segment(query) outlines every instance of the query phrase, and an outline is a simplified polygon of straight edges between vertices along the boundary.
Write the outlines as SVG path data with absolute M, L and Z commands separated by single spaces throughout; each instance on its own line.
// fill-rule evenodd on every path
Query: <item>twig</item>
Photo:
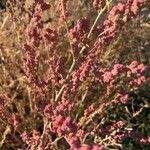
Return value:
M 108 2 L 107 0 L 107 4 L 104 6 L 105 7 L 101 9 L 96 18 L 90 30 L 90 32 L 89 32 L 87 37 L 89 38 L 98 20 L 102 14 L 106 9 L 108 6 L 109 8 L 109 4 L 113 1 L 111 0 Z
M 3 29 L 9 17 L 9 13 L 4 19 L 4 20 L 1 26 L 1 29 Z
M 10 132 L 11 130 L 9 125 L 7 125 L 5 130 L 2 136 L 2 140 L 0 142 L 0 147 L 1 149 L 5 141 L 7 136 Z

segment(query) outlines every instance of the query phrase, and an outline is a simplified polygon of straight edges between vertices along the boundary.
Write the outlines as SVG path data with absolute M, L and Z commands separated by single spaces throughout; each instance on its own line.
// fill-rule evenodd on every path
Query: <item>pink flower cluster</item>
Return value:
M 48 119 L 52 122 L 51 126 L 52 124 L 52 132 L 54 132 L 58 134 L 60 136 L 71 133 L 74 133 L 74 135 L 77 131 L 77 126 L 73 120 L 69 115 L 70 114 L 71 116 L 71 110 L 72 112 L 73 105 L 70 101 L 62 99 L 64 100 L 60 101 L 58 105 L 54 107 L 50 102 L 48 105 L 47 104 L 44 110 L 44 114 L 46 118 L 50 118 Z
M 133 0 L 133 3 L 130 2 L 130 0 L 126 2 L 128 3 L 119 3 L 112 8 L 109 13 L 106 19 L 103 24 L 104 25 L 97 26 L 96 29 L 93 30 L 93 34 L 95 34 L 95 30 L 97 35 L 99 30 L 100 33 L 98 34 L 100 34 L 96 41 L 95 42 L 93 48 L 89 50 L 90 49 L 85 49 L 88 50 L 86 57 L 83 58 L 81 62 L 79 62 L 78 67 L 77 69 L 73 71 L 72 76 L 73 77 L 72 81 L 74 82 L 74 86 L 73 91 L 75 91 L 75 84 L 76 84 L 78 80 L 77 80 L 78 78 L 83 79 L 88 76 L 91 69 L 92 68 L 97 65 L 97 61 L 95 61 L 97 54 L 99 54 L 101 52 L 102 48 L 106 46 L 114 39 L 117 34 L 119 30 L 119 26 L 125 23 L 127 20 L 123 18 L 128 18 L 128 20 L 134 16 L 138 14 L 133 14 L 131 9 L 130 9 L 133 4 L 135 0 Z M 109 82 L 112 78 L 112 73 L 108 72 L 104 75 L 105 82 Z M 146 2 L 145 0 L 143 1 L 137 1 L 136 6 L 137 7 L 140 9 Z M 142 79 L 138 79 L 141 81 L 138 81 L 139 83 L 143 81 Z M 114 71 L 116 70 L 112 70 Z M 112 72 L 114 73 L 116 72 Z
M 125 140 L 125 139 L 130 137 L 130 138 L 134 139 L 138 142 L 142 144 L 148 144 L 149 146 L 150 142 L 150 136 L 146 137 L 137 132 L 133 131 L 124 131 L 124 132 L 119 134 L 114 137 L 114 139 L 121 142 L 121 141 Z
M 102 128 L 98 131 L 97 132 L 99 134 L 103 136 L 104 135 L 108 135 L 108 134 L 112 136 L 114 140 L 115 139 L 117 142 L 121 142 L 127 138 L 129 138 L 129 137 L 135 140 L 139 143 L 144 144 L 150 144 L 150 137 L 148 136 L 149 137 L 144 136 L 141 134 L 139 132 L 126 130 L 124 129 L 125 123 L 121 121 L 119 121 L 117 122 L 112 125 L 110 125 L 104 128 Z M 94 133 L 96 134 L 96 132 Z
M 71 30 L 70 28 L 69 35 L 70 36 L 73 47 L 74 48 L 76 53 L 77 53 L 78 55 L 79 51 L 83 45 L 87 43 L 87 35 L 90 28 L 90 19 L 88 17 L 84 17 L 84 18 L 77 20 L 76 24 Z
M 68 13 L 67 4 L 68 0 L 58 0 L 56 1 L 55 2 L 56 6 L 57 4 L 57 9 L 59 10 L 60 14 L 60 21 L 64 21 L 68 15 Z
M 127 93 L 127 87 L 126 90 L 124 84 L 125 86 L 128 82 L 131 86 L 134 86 L 130 83 L 138 83 L 133 85 L 139 85 L 146 82 L 146 79 L 144 75 L 146 73 L 147 67 L 143 64 L 136 64 L 138 65 L 134 67 L 134 70 L 136 70 L 136 72 L 133 72 L 133 68 L 128 67 L 128 66 L 129 65 L 118 64 L 114 65 L 113 69 L 111 70 L 106 69 L 108 68 L 101 68 L 103 67 L 99 64 L 94 65 L 94 63 L 92 64 L 89 59 L 86 63 L 85 65 L 83 62 L 78 70 L 73 72 L 72 75 L 72 80 L 73 86 L 72 91 L 77 91 L 74 89 L 78 89 L 79 85 L 81 85 L 81 83 L 85 81 L 90 77 L 91 79 L 91 83 L 86 87 L 88 87 L 87 89 L 99 82 L 99 86 L 100 85 L 104 87 L 104 84 L 107 88 L 107 95 L 109 95 L 117 82 L 118 84 L 118 79 L 119 79 L 122 85 L 122 87 Z M 122 99 L 127 98 L 127 96 L 125 93 Z M 131 65 L 136 61 L 133 61 L 129 66 L 133 66 Z M 129 72 L 130 73 L 132 72 L 132 76 L 129 76 Z M 125 78 L 126 80 L 123 79 L 123 80 L 120 78 Z M 116 96 L 119 98 L 121 95 Z
M 87 109 L 85 109 L 84 114 L 84 116 L 88 116 L 94 109 L 95 111 L 96 106 L 97 105 L 93 103 L 92 105 L 91 103 L 90 107 L 89 105 Z
M 32 136 L 28 136 L 30 135 L 26 132 L 28 131 L 24 131 L 21 135 L 21 137 L 24 143 L 25 142 L 28 146 L 29 149 L 30 147 L 30 150 L 35 150 L 33 149 L 38 148 L 40 150 L 44 149 L 43 148 L 43 143 L 41 139 L 41 136 L 39 132 L 35 130 L 32 131 Z
M 44 22 L 42 16 L 44 12 L 50 9 L 50 4 L 46 3 L 44 0 L 40 0 L 38 1 L 34 1 L 35 5 L 35 11 L 29 25 L 28 26 L 26 32 L 26 38 L 27 36 L 26 42 L 23 47 L 24 57 L 25 63 L 26 65 L 25 74 L 27 77 L 30 83 L 32 83 L 34 87 L 43 92 L 48 90 L 48 84 L 50 84 L 50 82 L 55 82 L 55 84 L 58 84 L 58 71 L 60 67 L 59 62 L 60 64 L 60 58 L 58 58 L 58 56 L 56 52 L 57 51 L 57 47 L 59 40 L 58 36 L 59 37 L 57 29 L 45 28 L 44 26 Z M 39 52 L 40 47 L 43 43 L 44 42 L 46 46 L 45 49 L 48 49 L 49 53 L 48 51 L 49 61 L 48 59 L 46 63 L 49 65 L 49 69 L 47 71 L 47 76 L 43 81 L 39 79 L 38 75 L 37 75 L 40 59 L 40 50 Z M 55 66 L 58 65 L 58 67 Z
M 43 0 L 34 0 L 35 5 L 39 5 L 38 6 L 42 11 L 46 11 L 46 10 L 50 9 L 50 4 L 47 3 Z
M 147 3 L 147 0 L 128 0 L 124 2 L 121 2 L 112 7 L 112 8 L 109 12 L 107 16 L 107 18 L 103 23 L 103 25 L 100 25 L 96 27 L 93 31 L 94 34 L 99 35 L 99 37 L 96 42 L 95 41 L 94 47 L 90 52 L 90 54 L 93 53 L 92 56 L 93 56 L 95 52 L 95 56 L 102 48 L 103 47 L 109 44 L 114 38 L 117 34 L 119 30 L 120 26 L 121 26 L 124 24 L 136 15 L 137 15 L 140 10 L 141 7 Z M 136 12 L 135 10 L 136 8 Z
M 106 0 L 93 0 L 93 7 L 97 9 L 102 8 L 106 5 Z
M 104 148 L 102 146 L 94 145 L 83 144 L 81 147 L 77 148 L 73 148 L 70 150 L 104 150 Z
M 0 117 L 4 118 L 3 117 L 5 116 L 4 109 L 5 102 L 3 97 L 0 97 Z
M 44 1 L 35 1 L 36 5 L 36 9 L 37 8 L 33 15 L 33 18 L 31 19 L 31 23 L 28 27 L 26 33 L 27 38 L 27 42 L 24 44 L 23 49 L 24 54 L 24 58 L 26 65 L 25 74 L 27 77 L 30 83 L 31 83 L 36 87 L 44 86 L 44 82 L 39 81 L 37 73 L 38 72 L 39 54 L 41 54 L 37 50 L 39 47 L 41 43 L 42 38 L 41 31 L 43 28 L 43 21 L 41 16 L 42 10 L 37 7 L 44 5 L 45 5 Z M 32 23 L 32 27 L 31 25 Z
M 71 147 L 70 150 L 104 150 L 104 148 L 102 146 L 94 144 L 95 145 L 81 144 L 79 139 L 80 138 L 76 137 L 73 136 L 69 138 L 69 143 Z
M 142 6 L 145 4 L 146 0 L 127 0 L 126 3 L 119 3 L 113 7 L 108 14 L 106 19 L 102 25 L 93 30 L 93 35 L 96 30 L 99 30 L 92 38 L 96 37 L 95 41 L 89 42 L 88 32 L 90 31 L 90 21 L 88 16 L 78 20 L 75 26 L 68 31 L 69 36 L 71 40 L 71 45 L 75 54 L 75 65 L 73 65 L 72 70 L 68 72 L 70 59 L 66 64 L 66 59 L 67 51 L 64 55 L 58 50 L 61 50 L 61 45 L 59 42 L 59 31 L 56 29 L 45 27 L 42 18 L 42 13 L 50 8 L 50 5 L 44 2 L 44 0 L 34 0 L 35 8 L 35 12 L 31 21 L 31 23 L 27 29 L 27 40 L 24 46 L 24 52 L 26 69 L 25 73 L 30 83 L 34 84 L 33 88 L 36 88 L 45 92 L 45 96 L 43 99 L 44 105 L 40 103 L 42 106 L 39 113 L 42 114 L 44 124 L 42 136 L 38 131 L 33 131 L 33 135 L 29 138 L 26 132 L 22 134 L 22 138 L 25 143 L 34 147 L 38 145 L 42 145 L 42 139 L 46 137 L 51 133 L 53 133 L 59 138 L 64 137 L 69 144 L 72 150 L 101 150 L 104 148 L 95 143 L 91 144 L 85 144 L 87 134 L 91 136 L 91 131 L 95 130 L 96 123 L 93 121 L 96 117 L 98 118 L 103 116 L 103 114 L 111 105 L 116 106 L 119 104 L 127 104 L 129 97 L 129 93 L 136 88 L 145 83 L 147 80 L 146 76 L 147 66 L 134 61 L 130 65 L 122 64 L 115 64 L 111 69 L 101 64 L 96 56 L 114 39 L 118 32 L 121 25 L 125 23 L 130 18 L 136 15 Z M 48 70 L 46 76 L 43 81 L 39 79 L 38 73 L 39 57 L 40 53 L 39 50 L 44 44 L 46 45 L 45 49 L 48 49 L 48 55 L 49 59 L 47 60 Z M 120 121 L 113 125 L 99 131 L 101 133 L 105 131 L 110 137 L 112 133 L 118 129 L 122 130 L 124 123 Z M 67 5 L 67 1 L 63 0 L 60 0 L 55 3 L 57 3 L 62 14 L 62 18 L 66 20 Z M 104 5 L 105 1 L 94 1 L 94 6 L 97 8 Z M 89 44 L 89 48 L 86 48 L 82 56 L 80 56 L 82 47 L 87 44 Z M 55 140 L 51 142 L 49 138 L 48 141 L 50 145 L 55 145 Z M 117 139 L 124 136 L 115 134 Z M 35 99 L 40 97 L 35 94 Z M 88 94 L 84 98 L 84 92 Z M 47 96 L 50 101 L 46 101 Z M 13 118 L 16 126 L 15 118 Z M 83 141 L 83 137 L 85 137 L 85 141 Z M 83 105 L 85 101 L 86 105 Z
M 51 52 L 56 49 L 56 47 L 58 39 L 58 31 L 55 29 L 46 28 L 45 30 L 44 37 L 46 41 L 46 45 L 47 44 L 49 49 Z
M 128 77 L 130 77 L 134 74 L 138 75 L 142 74 L 146 71 L 147 67 L 143 64 L 139 64 L 137 61 L 133 61 L 129 66 L 126 66 L 131 70 L 129 71 L 128 72 Z
M 118 130 L 124 129 L 123 128 L 125 124 L 123 121 L 119 121 L 117 122 L 112 125 L 110 125 L 104 128 L 102 128 L 97 132 L 100 133 L 102 135 L 106 135 L 110 134 L 115 131 Z
M 56 119 L 55 117 L 52 124 L 52 127 L 53 131 L 59 135 L 60 136 L 67 134 L 68 135 L 70 133 L 74 133 L 74 135 L 77 131 L 77 127 L 76 125 L 71 118 L 72 117 L 65 117 L 61 115 L 57 116 L 56 115 Z

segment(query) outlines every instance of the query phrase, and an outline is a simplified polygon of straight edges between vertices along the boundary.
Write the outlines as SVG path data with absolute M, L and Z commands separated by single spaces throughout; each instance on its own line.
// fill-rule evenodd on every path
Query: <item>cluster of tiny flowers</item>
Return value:
M 4 103 L 4 98 L 2 97 L 0 97 L 0 117 L 4 118 L 3 117 L 5 116 L 4 109 L 5 101 Z
M 99 86 L 103 87 L 103 89 L 106 88 L 105 91 L 106 92 L 102 94 L 105 95 L 104 99 L 110 98 L 109 97 L 116 86 L 116 82 L 118 84 L 120 81 L 120 86 L 117 86 L 120 88 L 116 88 L 117 91 L 113 98 L 109 101 L 111 105 L 113 105 L 115 106 L 119 104 L 125 104 L 127 103 L 129 98 L 129 94 L 133 88 L 135 88 L 141 85 L 142 84 L 146 83 L 147 79 L 145 80 L 140 84 L 134 84 L 129 87 L 129 83 L 134 81 L 143 76 L 143 72 L 146 76 L 146 70 L 147 70 L 145 65 L 141 64 L 146 69 L 140 68 L 142 69 L 138 71 L 140 72 L 137 76 L 136 72 L 132 77 L 127 77 L 127 72 L 131 70 L 127 67 L 129 66 L 127 65 L 118 64 L 114 66 L 112 70 L 108 70 L 107 68 L 102 69 L 101 67 L 100 71 L 101 72 L 97 74 L 97 71 L 96 73 L 94 83 L 92 80 L 92 84 L 89 85 L 93 87 L 94 87 L 94 84 L 98 82 L 97 81 L 99 82 Z M 96 109 L 90 109 L 90 115 L 92 112 L 92 117 L 99 115 L 105 110 L 107 104 L 102 105 L 101 102 L 102 102 L 102 98 L 100 98 L 100 100 L 97 104 L 95 108 Z M 91 116 L 84 113 L 83 117 L 79 120 L 82 121 L 79 123 L 84 124 L 82 123 L 87 121 Z M 115 73 L 114 75 L 110 72 L 114 72 L 115 69 L 115 72 L 118 72 L 118 74 Z M 137 66 L 140 65 L 139 63 Z M 86 110 L 85 111 L 86 113 Z
M 68 116 L 71 111 L 73 107 L 73 104 L 67 100 L 62 100 L 58 106 L 57 105 L 54 111 L 53 110 L 54 115 L 52 117 L 52 125 L 54 132 L 55 130 L 57 134 L 58 132 L 58 135 L 62 135 L 72 133 L 76 133 L 77 131 L 77 126 L 76 124 L 70 116 Z
M 53 113 L 53 107 L 51 103 L 50 103 L 46 105 L 44 109 L 44 116 L 48 118 L 50 118 Z
M 73 120 L 69 115 L 73 107 L 73 105 L 70 101 L 62 99 L 64 100 L 60 101 L 58 105 L 54 108 L 50 103 L 45 107 L 44 112 L 46 118 L 50 118 L 50 120 L 52 123 L 52 132 L 54 132 L 58 134 L 60 136 L 71 133 L 76 133 L 77 131 L 77 126 Z
M 59 104 L 55 107 L 54 114 L 56 115 L 60 114 L 64 114 L 64 116 L 66 111 L 68 113 L 71 112 L 71 109 L 72 111 L 74 104 L 73 106 L 73 102 L 70 101 L 65 99 L 61 99 L 63 100 L 59 101 Z
M 21 135 L 21 137 L 24 143 L 25 142 L 28 146 L 30 143 L 30 138 L 27 132 L 25 130 Z
M 135 76 L 136 74 L 137 78 L 129 83 L 130 85 L 134 84 L 138 84 L 139 85 L 143 83 L 144 82 L 146 82 L 146 76 L 145 78 L 144 73 L 147 69 L 147 68 L 148 67 L 143 64 L 138 64 L 138 62 L 137 61 L 133 61 L 128 67 L 130 69 L 127 73 L 127 76 L 130 77 Z
M 16 113 L 12 113 L 7 110 L 7 107 L 5 107 L 6 105 L 5 98 L 4 98 L 0 96 L 0 115 L 1 119 L 6 121 L 10 124 L 11 124 L 14 130 L 14 133 L 16 131 L 21 121 L 20 116 Z
M 119 3 L 112 8 L 109 13 L 106 20 L 104 22 L 100 27 L 98 25 L 93 31 L 94 35 L 95 34 L 95 30 L 97 35 L 99 31 L 99 36 L 94 44 L 93 48 L 89 50 L 87 55 L 79 64 L 77 69 L 73 71 L 72 76 L 73 79 L 72 80 L 74 84 L 73 92 L 74 90 L 75 92 L 75 86 L 78 81 L 78 78 L 83 79 L 89 75 L 92 67 L 93 69 L 94 67 L 97 63 L 95 60 L 95 58 L 100 51 L 101 51 L 103 47 L 107 46 L 115 37 L 119 30 L 119 26 L 120 24 L 124 24 L 127 20 L 124 18 L 128 18 L 128 20 L 134 16 L 134 15 L 138 15 L 133 13 L 132 13 L 131 9 L 130 9 L 133 4 L 128 1 L 126 2 L 128 3 Z M 106 82 L 108 82 L 110 81 L 112 77 L 112 73 L 115 75 L 114 72 L 110 73 L 111 72 L 107 72 L 104 77 Z M 139 9 L 140 11 L 141 6 L 145 4 L 147 2 L 145 1 L 138 1 L 137 5 L 136 5 Z M 138 82 L 142 81 L 143 77 L 139 79 L 138 78 Z M 83 67 L 85 71 L 82 71 Z M 81 72 L 80 74 L 81 70 L 82 72 L 82 75 Z M 130 11 L 127 11 L 128 10 Z
M 68 0 L 56 0 L 55 2 L 57 6 L 58 11 L 59 9 L 60 15 L 60 21 L 64 21 L 67 16 L 68 16 L 68 12 L 67 5 Z
M 135 139 L 138 143 L 145 144 L 150 144 L 150 136 L 147 137 L 140 134 L 140 133 L 133 131 L 124 131 L 124 132 L 119 134 L 114 137 L 115 140 L 120 142 L 126 139 L 126 138 L 130 138 Z
M 30 135 L 26 132 L 28 131 L 24 131 L 21 135 L 21 137 L 24 143 L 25 142 L 27 144 L 30 149 L 31 150 L 33 150 L 37 148 L 38 150 L 42 150 L 43 148 L 43 144 L 41 140 L 41 136 L 39 132 L 35 130 L 32 131 L 32 136 L 28 136 Z
M 146 4 L 147 0 L 128 0 L 123 3 L 121 3 L 121 2 L 117 4 L 110 10 L 106 20 L 103 23 L 103 25 L 97 26 L 93 32 L 94 33 L 98 35 L 99 35 L 99 37 L 95 43 L 95 47 L 90 51 L 97 54 L 97 52 L 105 46 L 109 44 L 114 38 L 117 34 L 119 30 L 119 26 L 124 24 L 129 20 L 136 15 L 137 15 L 140 10 L 141 7 Z M 132 9 L 135 8 L 136 10 L 136 12 Z M 93 57 L 93 54 L 92 55 Z
M 46 28 L 45 31 L 44 35 L 43 35 L 46 41 L 47 46 L 48 48 L 51 52 L 52 53 L 56 48 L 57 43 L 58 39 L 58 31 L 55 29 Z
M 42 11 L 46 11 L 46 10 L 50 9 L 50 4 L 47 3 L 43 0 L 34 0 L 35 5 L 37 5 Z
M 102 135 L 107 135 L 113 133 L 115 131 L 120 130 L 124 127 L 125 123 L 123 121 L 119 121 L 117 122 L 112 125 L 110 125 L 104 128 L 102 128 L 97 132 L 100 133 Z
M 118 93 L 115 97 L 112 102 L 115 104 L 121 104 L 119 103 L 123 104 L 126 104 L 128 101 L 128 96 L 129 98 L 128 94 L 122 94 Z
M 107 0 L 93 0 L 93 7 L 97 9 L 102 8 L 106 5 Z
M 71 136 L 68 141 L 68 142 L 70 145 L 71 146 L 70 150 L 104 150 L 104 148 L 102 146 L 94 144 L 95 145 L 81 144 L 81 143 L 78 137 L 74 136 Z
M 141 133 L 135 131 L 131 131 L 124 129 L 125 123 L 121 121 L 119 121 L 117 122 L 112 125 L 110 125 L 106 127 L 102 128 L 99 130 L 94 132 L 96 135 L 97 133 L 101 135 L 101 136 L 105 135 L 105 136 L 109 135 L 115 140 L 118 142 L 122 142 L 124 140 L 128 138 L 131 138 L 135 140 L 139 143 L 144 144 L 150 144 L 150 138 L 148 135 L 147 137 L 142 135 Z
M 79 51 L 83 45 L 87 44 L 87 35 L 90 28 L 90 19 L 88 17 L 84 17 L 84 18 L 77 20 L 76 25 L 71 29 L 70 29 L 69 33 L 73 47 L 76 51 L 74 52 L 79 53 Z
M 71 90 L 73 91 L 71 92 L 78 91 L 78 89 L 79 85 L 85 81 L 86 81 L 87 78 L 92 77 L 91 81 L 91 83 L 95 84 L 94 83 L 94 81 L 100 80 L 100 77 L 102 73 L 103 68 L 99 69 L 101 67 L 100 63 L 96 63 L 95 60 L 93 63 L 91 59 L 88 60 L 81 63 L 79 68 L 73 71 L 71 75 L 72 79 L 71 79 L 73 86 Z M 89 89 L 91 85 L 92 84 L 88 84 L 86 87 L 86 89 Z M 91 74 L 94 74 L 94 78 L 93 76 L 92 78 L 93 75 Z M 99 76 L 97 79 L 98 74 Z
M 72 117 L 65 117 L 61 115 L 57 116 L 56 115 L 56 119 L 55 117 L 54 120 L 52 124 L 53 131 L 55 132 L 60 136 L 71 133 L 74 133 L 74 135 L 77 131 L 77 127 L 76 125 L 71 118 Z
M 45 148 L 42 142 L 43 137 L 47 134 L 47 130 L 53 133 L 59 138 L 63 137 L 66 139 L 72 150 L 103 150 L 102 146 L 96 144 L 92 145 L 84 144 L 81 137 L 85 137 L 87 133 L 89 133 L 96 128 L 94 122 L 92 122 L 94 118 L 100 115 L 111 105 L 115 106 L 119 104 L 127 104 L 129 97 L 128 93 L 133 89 L 147 82 L 146 74 L 147 72 L 147 66 L 143 64 L 139 64 L 136 60 L 132 62 L 128 65 L 122 64 L 115 64 L 111 69 L 103 66 L 97 59 L 96 55 L 101 52 L 102 48 L 106 47 L 116 36 L 119 30 L 120 25 L 124 24 L 129 19 L 136 15 L 139 11 L 141 7 L 145 4 L 146 0 L 126 0 L 126 3 L 119 3 L 113 7 L 108 14 L 106 19 L 103 24 L 103 25 L 95 27 L 92 32 L 93 35 L 97 30 L 96 37 L 97 37 L 93 44 L 92 48 L 85 49 L 85 53 L 79 58 L 81 48 L 89 43 L 88 33 L 90 30 L 90 21 L 88 16 L 78 20 L 75 26 L 68 31 L 71 45 L 75 54 L 75 59 L 79 57 L 78 62 L 71 68 L 73 68 L 67 75 L 67 70 L 65 67 L 65 58 L 61 58 L 64 56 L 59 56 L 59 52 L 58 48 L 59 42 L 59 31 L 56 29 L 44 27 L 44 22 L 42 19 L 42 13 L 50 9 L 50 5 L 42 0 L 34 0 L 35 10 L 26 34 L 27 40 L 23 47 L 26 67 L 25 74 L 27 76 L 29 83 L 34 84 L 33 88 L 38 87 L 38 90 L 42 89 L 48 96 L 53 95 L 50 101 L 45 103 L 40 112 L 43 115 L 44 127 L 42 136 L 38 131 L 33 130 L 32 137 L 28 136 L 27 132 L 25 132 L 21 135 L 23 142 L 30 146 L 30 149 L 34 149 L 38 147 L 41 150 Z M 81 89 L 90 93 L 96 84 L 101 90 L 98 94 L 99 97 L 95 104 L 93 101 L 89 102 L 85 110 L 81 110 L 83 115 L 76 120 L 74 112 L 77 112 L 79 105 L 80 107 L 81 97 L 77 95 L 81 93 L 80 89 Z M 39 58 L 40 53 L 38 50 L 42 47 L 40 46 L 45 44 L 49 59 L 47 61 L 48 69 L 46 77 L 43 81 L 39 80 L 38 72 Z M 105 132 L 110 136 L 115 130 L 124 128 L 124 123 L 120 121 L 98 132 L 102 134 Z M 65 21 L 67 13 L 67 0 L 58 0 L 56 2 L 61 13 L 61 18 Z M 96 9 L 106 4 L 106 0 L 94 0 L 93 4 Z M 15 126 L 15 130 L 18 126 L 18 122 L 15 115 L 12 116 L 13 122 L 11 123 Z M 122 135 L 118 134 L 114 139 L 120 139 L 132 135 L 130 133 Z M 55 143 L 49 139 L 47 143 Z M 147 139 L 142 138 L 138 141 L 143 141 Z M 86 129 L 84 126 L 91 126 Z M 99 93 L 103 93 L 100 96 Z M 0 109 L 1 111 L 1 104 Z
M 93 103 L 92 105 L 91 103 L 90 107 L 89 105 L 87 109 L 85 109 L 84 114 L 84 116 L 88 116 L 94 109 L 95 111 L 95 105 L 97 105 Z
M 57 86 L 59 84 L 58 81 L 58 77 L 59 75 L 62 79 L 61 73 L 62 69 L 60 71 L 60 64 L 61 58 L 58 56 L 57 51 L 57 46 L 59 41 L 59 37 L 57 29 L 47 28 L 45 30 L 44 24 L 44 20 L 43 22 L 42 16 L 44 12 L 50 9 L 50 4 L 44 2 L 44 0 L 40 0 L 38 1 L 34 1 L 35 5 L 35 11 L 29 25 L 28 25 L 26 33 L 27 41 L 23 46 L 24 58 L 26 66 L 25 73 L 29 81 L 29 82 L 33 84 L 35 88 L 38 88 L 38 90 L 47 91 L 47 87 L 50 82 L 54 82 L 52 83 Z M 40 56 L 40 50 L 39 52 L 40 47 L 43 42 L 45 43 L 46 47 L 44 48 L 48 50 L 48 55 L 49 59 L 45 62 L 49 65 L 46 78 L 42 80 L 39 80 L 39 78 L 37 74 Z
M 122 84 L 126 85 L 128 80 L 128 83 L 132 86 L 134 86 L 130 84 L 132 83 L 136 83 L 137 79 L 138 80 L 141 79 L 139 83 L 138 81 L 137 84 L 134 84 L 135 85 L 139 85 L 146 82 L 146 79 L 144 75 L 145 75 L 147 68 L 144 64 L 137 64 L 134 69 L 136 70 L 138 71 L 134 72 L 132 70 L 134 68 L 129 67 L 129 66 L 133 66 L 131 65 L 136 61 L 134 61 L 128 66 L 129 65 L 118 64 L 114 65 L 113 69 L 111 70 L 106 69 L 108 68 L 104 68 L 100 67 L 100 64 L 94 65 L 89 64 L 92 62 L 89 59 L 86 64 L 82 64 L 79 69 L 80 70 L 75 71 L 72 73 L 73 91 L 77 88 L 80 83 L 86 81 L 86 79 L 92 75 L 93 75 L 91 81 L 92 84 L 89 84 L 89 86 L 94 86 L 95 83 L 99 82 L 99 85 L 103 85 L 102 86 L 106 85 L 107 89 L 107 95 L 109 95 L 110 94 L 112 89 L 116 83 L 115 81 L 119 79 L 124 78 L 126 79 Z M 124 93 L 121 101 L 124 99 L 128 100 L 127 99 L 128 96 Z M 116 95 L 116 99 L 121 98 L 121 92 L 117 97 Z M 132 76 L 129 76 L 129 72 L 130 74 L 132 71 Z M 100 69 L 97 68 L 102 68 Z M 121 81 L 123 82 L 123 80 Z M 123 77 L 122 76 L 123 74 Z
M 42 0 L 35 0 L 34 2 L 36 6 L 35 7 L 35 11 L 32 18 L 30 22 L 31 23 L 27 29 L 26 33 L 27 41 L 24 45 L 23 47 L 24 57 L 26 65 L 25 73 L 30 83 L 33 83 L 34 87 L 40 87 L 45 86 L 45 83 L 40 81 L 39 81 L 37 73 L 38 71 L 39 55 L 39 51 L 37 51 L 40 45 L 42 40 L 42 36 L 41 32 L 44 27 L 43 26 L 44 21 L 42 19 L 42 13 L 50 8 L 50 5 L 46 3 Z M 32 27 L 31 25 L 32 23 Z
M 146 70 L 146 66 L 143 64 L 138 64 L 138 62 L 136 61 L 134 61 L 127 67 L 131 70 L 129 71 L 128 72 L 128 76 L 130 77 L 134 74 L 140 75 L 141 74 L 145 72 Z
M 38 84 L 36 72 L 37 72 L 37 68 L 38 64 L 37 61 L 38 63 L 37 56 L 36 56 L 34 51 L 33 48 L 26 44 L 24 44 L 24 48 L 26 55 L 25 62 L 26 60 L 26 68 L 25 73 L 28 78 L 28 80 L 30 83 L 34 83 Z
M 81 150 L 104 150 L 104 148 L 100 146 L 96 145 L 90 145 L 84 144 L 78 149 Z M 73 150 L 78 150 L 76 149 L 70 149 Z

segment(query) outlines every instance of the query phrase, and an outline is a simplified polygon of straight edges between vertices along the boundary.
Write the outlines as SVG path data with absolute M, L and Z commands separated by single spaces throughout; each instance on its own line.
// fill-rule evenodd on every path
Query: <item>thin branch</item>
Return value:
M 10 127 L 11 126 L 7 125 L 5 130 L 2 136 L 2 140 L 0 142 L 0 147 L 1 149 L 5 141 L 7 136 L 11 131 Z

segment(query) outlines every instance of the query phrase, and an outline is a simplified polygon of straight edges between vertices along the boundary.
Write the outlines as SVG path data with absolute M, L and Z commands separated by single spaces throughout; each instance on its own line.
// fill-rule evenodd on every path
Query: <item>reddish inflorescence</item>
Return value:
M 92 20 L 88 17 L 84 17 L 76 21 L 75 25 L 69 29 L 67 20 L 68 10 L 67 5 L 69 0 L 59 0 L 55 1 L 60 14 L 61 21 L 64 21 L 65 27 L 61 29 L 56 28 L 52 25 L 45 25 L 43 14 L 48 12 L 52 6 L 43 0 L 33 0 L 34 9 L 31 20 L 26 29 L 26 40 L 23 46 L 24 69 L 24 73 L 28 81 L 28 85 L 31 89 L 32 94 L 30 104 L 32 117 L 37 120 L 41 117 L 43 121 L 36 123 L 39 125 L 33 125 L 32 131 L 18 131 L 18 133 L 23 133 L 19 136 L 27 146 L 27 149 L 36 149 L 41 150 L 60 149 L 57 142 L 63 139 L 67 142 L 71 150 L 102 150 L 107 149 L 106 145 L 114 142 L 119 143 L 129 137 L 134 139 L 141 144 L 150 144 L 150 138 L 142 135 L 134 131 L 130 131 L 126 129 L 126 122 L 120 120 L 113 122 L 113 124 L 104 126 L 108 116 L 106 112 L 112 109 L 124 106 L 130 101 L 130 93 L 147 84 L 149 80 L 147 74 L 148 70 L 148 66 L 135 60 L 128 64 L 118 63 L 109 67 L 100 62 L 97 56 L 116 38 L 122 25 L 123 25 L 137 15 L 141 9 L 149 0 L 127 0 L 123 2 L 119 2 L 110 7 L 105 19 L 102 24 L 95 26 L 91 29 L 91 24 Z M 17 113 L 6 113 L 4 99 L 0 97 L 0 115 L 6 119 L 5 116 L 9 116 L 9 124 L 11 124 L 15 133 L 21 124 L 22 120 L 18 117 Z M 94 0 L 93 5 L 97 10 L 102 9 L 107 5 L 108 0 Z M 39 73 L 39 68 L 41 69 L 45 68 L 46 72 L 45 75 Z M 65 44 L 61 44 L 65 41 L 60 35 L 63 35 L 69 39 Z M 65 50 L 64 46 L 67 42 L 67 47 Z M 42 60 L 42 67 L 39 67 Z M 41 54 L 45 57 L 42 59 Z

